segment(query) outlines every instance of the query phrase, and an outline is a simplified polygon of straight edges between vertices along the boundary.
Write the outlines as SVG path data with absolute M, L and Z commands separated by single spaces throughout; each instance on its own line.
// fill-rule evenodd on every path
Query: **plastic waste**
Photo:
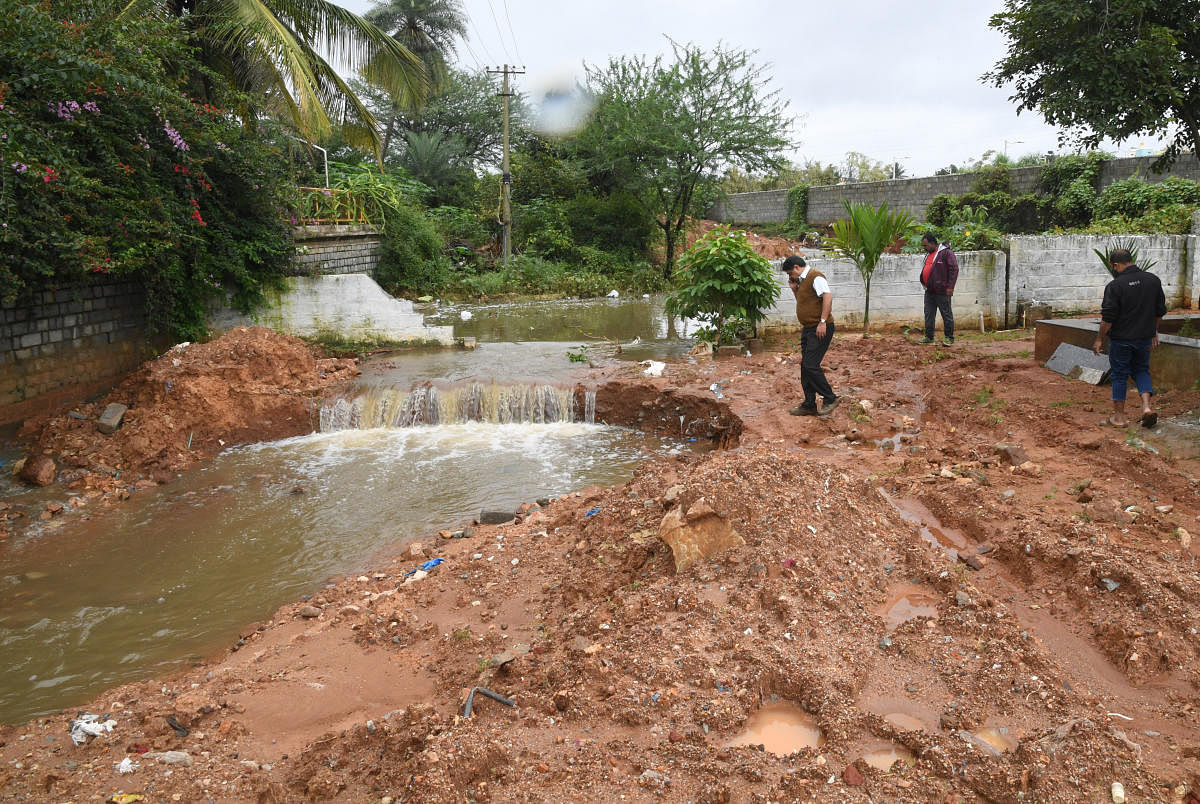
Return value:
M 615 288 L 606 295 L 610 298 L 619 298 L 619 293 Z
M 665 362 L 650 360 L 641 361 L 641 364 L 647 366 L 643 373 L 647 376 L 656 377 L 661 377 L 665 366 Z
M 125 757 L 115 766 L 119 774 L 128 774 L 132 773 L 138 769 L 139 764 L 134 762 L 131 758 Z
M 444 558 L 438 557 L 423 562 L 419 567 L 409 571 L 403 576 L 404 580 L 402 585 L 407 585 L 411 582 L 416 582 L 422 580 L 427 577 L 433 569 L 444 562 Z
M 107 800 L 113 804 L 134 804 L 137 802 L 142 802 L 146 800 L 144 794 L 128 793 L 117 793 Z
M 594 515 L 600 512 L 602 510 L 599 506 L 591 509 L 585 513 L 585 518 L 589 518 Z
M 460 311 L 460 318 L 462 321 L 466 321 L 470 320 L 473 316 L 472 312 L 467 310 Z
M 81 745 L 98 736 L 111 732 L 118 722 L 110 718 L 101 722 L 99 715 L 90 714 L 81 714 L 70 722 L 69 727 L 70 737 L 75 745 Z

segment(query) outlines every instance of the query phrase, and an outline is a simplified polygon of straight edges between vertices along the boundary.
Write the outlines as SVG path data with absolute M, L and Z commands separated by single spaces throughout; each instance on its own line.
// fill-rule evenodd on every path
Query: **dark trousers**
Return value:
M 939 294 L 926 290 L 924 296 L 924 316 L 925 328 L 924 335 L 926 339 L 933 341 L 936 323 L 936 314 L 940 311 L 943 319 L 944 337 L 948 340 L 954 340 L 954 317 L 952 309 L 952 296 L 944 294 Z
M 1139 393 L 1153 393 L 1152 379 L 1149 370 L 1152 339 L 1130 340 L 1110 339 L 1109 348 L 1113 400 L 1122 402 L 1126 399 L 1128 378 L 1132 375 Z
M 801 346 L 801 383 L 804 395 L 803 405 L 815 406 L 818 393 L 825 402 L 833 401 L 836 397 L 821 367 L 821 362 L 829 347 L 835 330 L 833 322 L 826 322 L 826 336 L 818 339 L 816 327 L 802 329 Z

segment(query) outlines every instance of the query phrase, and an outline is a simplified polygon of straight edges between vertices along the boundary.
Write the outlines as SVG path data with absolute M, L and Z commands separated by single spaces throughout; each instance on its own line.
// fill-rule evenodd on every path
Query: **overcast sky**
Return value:
M 582 73 L 582 63 L 605 65 L 611 56 L 658 54 L 671 49 L 665 37 L 710 48 L 717 43 L 758 51 L 756 62 L 770 65 L 776 87 L 798 121 L 792 136 L 798 143 L 791 160 L 840 163 L 847 151 L 859 151 L 882 163 L 898 160 L 910 175 L 926 175 L 952 162 L 961 164 L 991 149 L 1016 157 L 1031 152 L 1060 151 L 1056 131 L 1031 111 L 1017 115 L 1008 90 L 983 85 L 979 78 L 1005 53 L 1005 39 L 986 24 L 1002 6 L 1001 0 L 839 0 L 835 2 L 744 0 L 605 0 L 599 3 L 576 0 L 462 0 L 470 22 L 469 41 L 459 44 L 458 65 L 470 69 L 516 64 L 527 69 L 515 85 L 534 101 L 548 88 L 570 86 Z M 371 7 L 371 0 L 342 0 L 349 9 L 361 13 Z M 1135 140 L 1107 149 L 1124 155 L 1144 142 Z M 1146 139 L 1143 147 L 1161 147 L 1157 139 Z

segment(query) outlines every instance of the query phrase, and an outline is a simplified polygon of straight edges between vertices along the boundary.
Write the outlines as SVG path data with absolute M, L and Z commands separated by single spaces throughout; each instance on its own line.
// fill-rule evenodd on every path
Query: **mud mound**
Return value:
M 354 360 L 319 358 L 304 341 L 262 328 L 238 328 L 208 343 L 179 345 L 141 367 L 104 398 L 47 419 L 26 421 L 21 437 L 33 439 L 32 453 L 51 455 L 69 473 L 66 479 L 90 488 L 120 477 L 130 484 L 140 481 L 162 481 L 179 471 L 211 457 L 227 446 L 247 441 L 266 440 L 311 432 L 318 424 L 319 400 L 324 390 L 342 383 L 357 373 Z M 110 436 L 98 432 L 97 421 L 111 402 L 127 406 L 122 426 Z

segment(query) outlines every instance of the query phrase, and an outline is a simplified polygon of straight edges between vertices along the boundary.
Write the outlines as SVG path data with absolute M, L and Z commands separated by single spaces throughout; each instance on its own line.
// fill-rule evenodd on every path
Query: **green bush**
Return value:
M 1192 216 L 1200 205 L 1173 204 L 1158 209 L 1152 210 L 1143 215 L 1133 218 L 1121 215 L 1098 218 L 1085 226 L 1072 229 L 1070 231 L 1083 234 L 1189 234 Z
M 977 178 L 972 187 L 973 192 L 981 194 L 1002 193 L 1011 196 L 1012 190 L 1011 176 L 1008 167 L 1004 165 L 993 165 L 982 168 L 977 174 Z
M 453 277 L 449 259 L 443 253 L 445 244 L 433 223 L 417 206 L 401 203 L 388 210 L 381 227 L 383 238 L 382 250 L 379 263 L 374 274 L 377 282 L 388 292 L 395 295 L 435 293 L 447 287 Z
M 516 205 L 513 214 L 514 219 L 513 248 L 514 252 L 526 252 L 552 261 L 570 259 L 574 256 L 575 243 L 563 206 L 553 201 L 537 198 L 526 204 Z
M 956 207 L 955 197 L 947 194 L 938 194 L 932 198 L 925 212 L 925 220 L 934 227 L 944 226 L 949 220 L 952 213 Z
M 736 319 L 743 319 L 752 328 L 765 317 L 765 310 L 773 304 L 779 292 L 774 270 L 767 260 L 757 255 L 747 241 L 745 232 L 733 231 L 721 227 L 708 232 L 680 257 L 677 272 L 679 289 L 667 299 L 667 307 L 672 313 L 704 322 L 714 333 L 725 334 L 724 323 Z
M 1055 198 L 1054 207 L 1058 220 L 1062 225 L 1071 226 L 1077 226 L 1084 225 L 1093 218 L 1098 195 L 1091 179 L 1081 175 L 1072 180 Z
M 1138 177 L 1132 177 L 1112 183 L 1104 189 L 1097 198 L 1095 209 L 1096 217 L 1105 218 L 1117 216 L 1138 217 L 1150 207 L 1150 185 Z
M 643 257 L 648 254 L 657 230 L 654 220 L 637 201 L 633 195 L 626 192 L 617 192 L 609 195 L 582 194 L 565 203 L 564 212 L 575 242 L 631 257 Z
M 1165 179 L 1161 182 L 1149 186 L 1149 207 L 1153 210 L 1175 205 L 1200 204 L 1200 182 L 1173 176 Z
M 268 125 L 249 127 L 228 110 L 245 107 L 246 99 L 220 90 L 224 83 L 204 70 L 189 49 L 184 30 L 151 14 L 115 24 L 109 4 L 63 0 L 53 3 L 6 3 L 0 46 L 0 106 L 4 107 L 0 157 L 0 296 L 8 303 L 25 300 L 45 288 L 102 274 L 137 280 L 145 286 L 150 330 L 190 341 L 204 336 L 207 304 L 228 298 L 245 311 L 262 301 L 264 289 L 278 285 L 293 253 L 286 205 L 291 197 L 281 136 Z
M 1099 180 L 1103 162 L 1111 158 L 1111 155 L 1099 150 L 1085 154 L 1062 155 L 1052 160 L 1043 167 L 1039 175 L 1039 185 L 1044 192 L 1051 196 L 1059 196 L 1067 192 L 1070 185 L 1078 179 L 1081 179 L 1095 188 Z

